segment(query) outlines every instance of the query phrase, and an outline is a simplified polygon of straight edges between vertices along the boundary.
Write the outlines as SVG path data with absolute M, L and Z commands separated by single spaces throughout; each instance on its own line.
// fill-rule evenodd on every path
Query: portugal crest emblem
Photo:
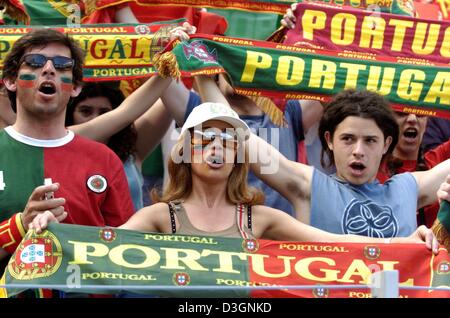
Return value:
M 184 44 L 183 47 L 183 51 L 185 56 L 187 60 L 190 60 L 192 56 L 196 59 L 205 63 L 217 63 L 217 53 L 215 49 L 214 49 L 210 51 L 206 45 L 201 41 L 199 40 L 195 40 L 197 41 L 193 41 L 189 44 Z
M 443 261 L 438 265 L 437 269 L 437 273 L 440 274 L 449 274 L 450 272 L 450 263 L 446 261 Z
M 62 248 L 60 243 L 54 234 L 48 231 L 45 231 L 41 234 L 36 234 L 33 230 L 33 234 L 23 241 L 18 247 L 15 254 L 15 257 L 11 259 L 8 265 L 8 270 L 11 276 L 19 280 L 28 280 L 50 276 L 56 272 L 60 266 L 62 261 Z
M 176 25 L 171 24 L 169 25 L 160 27 L 153 35 L 151 38 L 151 42 L 149 46 L 150 52 L 149 50 L 150 61 L 151 59 L 152 61 L 156 54 L 163 50 L 170 40 L 170 32 L 174 27 L 175 29 Z
M 89 177 L 87 181 L 87 185 L 90 190 L 96 193 L 102 193 L 106 190 L 107 186 L 107 182 L 106 178 L 100 175 L 94 175 L 90 177 Z
M 190 282 L 190 275 L 184 272 L 178 272 L 174 274 L 172 279 L 175 285 L 181 286 L 185 286 L 189 284 Z
M 109 228 L 105 228 L 100 230 L 99 235 L 100 239 L 105 242 L 109 243 L 115 240 L 116 236 L 116 232 L 113 229 Z
M 242 245 L 243 249 L 247 252 L 252 253 L 256 252 L 259 248 L 259 244 L 257 240 L 255 239 L 244 239 Z
M 151 32 L 150 27 L 144 24 L 140 24 L 136 26 L 135 25 L 135 30 L 136 34 L 144 35 L 152 33 Z
M 364 255 L 367 259 L 372 260 L 377 259 L 381 254 L 381 250 L 379 247 L 375 246 L 368 246 L 364 247 Z
M 315 298 L 328 298 L 329 294 L 329 289 L 324 288 L 320 287 L 312 290 L 312 292 Z

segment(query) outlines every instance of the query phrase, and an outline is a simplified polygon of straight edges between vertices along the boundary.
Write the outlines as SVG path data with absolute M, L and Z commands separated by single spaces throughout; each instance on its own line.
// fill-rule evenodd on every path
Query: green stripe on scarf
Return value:
M 227 238 L 204 236 L 175 235 L 159 233 L 146 233 L 126 230 L 52 223 L 42 234 L 37 235 L 30 230 L 12 257 L 5 272 L 7 284 L 17 284 L 22 287 L 7 292 L 10 296 L 26 288 L 24 284 L 57 285 L 52 288 L 70 292 L 99 293 L 116 293 L 120 290 L 134 291 L 126 286 L 156 288 L 139 293 L 173 297 L 314 297 L 351 297 L 362 289 L 328 290 L 301 290 L 291 289 L 271 290 L 247 290 L 239 287 L 333 284 L 369 284 L 371 269 L 376 254 L 376 262 L 384 269 L 391 269 L 394 264 L 401 275 L 400 283 L 407 283 L 416 286 L 429 286 L 431 282 L 430 274 L 434 268 L 443 268 L 441 264 L 449 264 L 449 255 L 445 252 L 435 256 L 421 244 L 390 244 L 281 242 L 266 240 L 244 240 L 240 238 Z M 438 297 L 437 293 L 430 294 L 425 291 L 404 290 L 401 297 Z M 448 286 L 450 282 L 450 275 L 446 274 L 434 281 Z M 189 286 L 204 289 L 194 291 Z M 89 289 L 93 284 L 100 289 Z
M 440 209 L 438 213 L 437 218 L 439 221 L 450 234 L 450 203 L 447 201 L 443 201 L 440 206 Z
M 424 109 L 427 115 L 436 115 L 439 111 L 447 113 L 450 109 L 450 69 L 443 66 L 430 66 L 402 64 L 393 57 L 382 57 L 350 54 L 346 55 L 341 52 L 323 51 L 316 49 L 307 49 L 266 42 L 215 36 L 199 35 L 177 45 L 172 51 L 178 61 L 171 66 L 168 62 L 170 55 L 165 55 L 164 62 L 155 64 L 165 66 L 166 71 L 159 70 L 163 75 L 169 71 L 174 73 L 174 68 L 179 68 L 183 76 L 193 76 L 199 74 L 212 74 L 225 72 L 229 75 L 235 89 L 242 94 L 252 96 L 280 97 L 290 99 L 324 99 L 346 89 L 353 88 L 376 91 L 394 104 L 406 105 Z

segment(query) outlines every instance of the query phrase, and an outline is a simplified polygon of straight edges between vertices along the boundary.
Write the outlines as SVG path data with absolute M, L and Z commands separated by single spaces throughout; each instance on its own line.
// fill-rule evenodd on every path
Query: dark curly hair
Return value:
M 383 133 L 385 140 L 388 136 L 392 136 L 392 142 L 386 154 L 384 154 L 383 159 L 393 151 L 398 141 L 399 135 L 399 128 L 392 109 L 388 103 L 383 97 L 376 93 L 368 91 L 358 91 L 350 89 L 342 92 L 338 94 L 325 106 L 323 115 L 320 121 L 318 134 L 322 145 L 321 163 L 323 167 L 334 165 L 334 157 L 333 153 L 329 148 L 325 138 L 325 132 L 329 131 L 332 139 L 338 125 L 348 117 L 353 116 L 368 119 L 373 119 Z M 329 164 L 326 164 L 324 158 L 325 152 L 329 158 Z
M 76 85 L 81 85 L 83 77 L 83 73 L 82 69 L 84 61 L 84 53 L 78 43 L 67 35 L 52 29 L 38 29 L 19 38 L 14 44 L 11 50 L 4 60 L 3 73 L 3 80 L 6 79 L 16 80 L 20 66 L 20 61 L 22 61 L 22 57 L 30 50 L 37 47 L 44 47 L 49 44 L 56 43 L 61 44 L 69 48 L 71 53 L 71 57 L 75 62 L 72 70 L 73 78 L 73 83 Z M 12 109 L 16 112 L 16 92 L 10 91 L 8 89 L 8 96 L 10 100 Z
M 70 102 L 67 108 L 65 124 L 67 126 L 75 125 L 74 124 L 73 114 L 77 105 L 81 102 L 88 98 L 101 97 L 107 98 L 111 104 L 113 109 L 117 108 L 125 98 L 121 91 L 110 83 L 100 82 L 102 83 L 88 83 L 84 85 L 82 92 Z M 111 149 L 117 154 L 120 159 L 124 162 L 132 155 L 136 152 L 136 147 L 137 133 L 133 123 L 126 127 L 112 136 L 110 138 L 107 145 Z

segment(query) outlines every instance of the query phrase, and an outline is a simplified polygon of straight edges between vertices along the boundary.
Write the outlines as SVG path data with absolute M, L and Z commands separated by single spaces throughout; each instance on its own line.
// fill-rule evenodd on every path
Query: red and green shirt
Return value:
M 43 184 L 45 178 L 51 178 L 53 182 L 60 182 L 60 189 L 55 193 L 55 197 L 62 197 L 66 199 L 65 209 L 69 214 L 63 223 L 97 226 L 118 226 L 126 222 L 133 213 L 133 207 L 126 178 L 121 161 L 109 148 L 102 144 L 79 136 L 70 131 L 65 137 L 55 140 L 38 140 L 20 134 L 11 127 L 6 127 L 0 134 L 0 221 L 8 218 L 15 213 L 23 210 L 31 193 L 35 187 Z

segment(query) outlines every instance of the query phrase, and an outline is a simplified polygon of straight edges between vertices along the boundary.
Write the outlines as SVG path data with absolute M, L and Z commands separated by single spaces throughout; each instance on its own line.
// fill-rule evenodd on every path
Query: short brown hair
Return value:
M 19 38 L 14 44 L 11 50 L 4 60 L 3 75 L 3 79 L 16 79 L 17 77 L 23 55 L 29 50 L 36 47 L 44 47 L 49 44 L 54 43 L 59 43 L 69 48 L 71 53 L 71 57 L 75 62 L 72 70 L 73 76 L 73 84 L 78 85 L 82 84 L 83 73 L 84 53 L 76 41 L 60 32 L 52 29 L 45 28 L 36 30 Z M 8 96 L 11 102 L 12 107 L 16 112 L 16 92 L 8 91 Z
M 392 109 L 387 101 L 380 95 L 374 92 L 364 90 L 360 91 L 350 89 L 337 94 L 325 107 L 324 112 L 319 125 L 319 136 L 322 146 L 321 164 L 325 167 L 324 152 L 329 156 L 329 166 L 334 165 L 334 157 L 333 152 L 329 149 L 328 144 L 325 138 L 325 132 L 329 131 L 332 138 L 338 125 L 348 117 L 351 116 L 374 120 L 383 133 L 385 141 L 388 136 L 392 136 L 392 143 L 383 158 L 394 150 L 399 138 L 399 128 Z

